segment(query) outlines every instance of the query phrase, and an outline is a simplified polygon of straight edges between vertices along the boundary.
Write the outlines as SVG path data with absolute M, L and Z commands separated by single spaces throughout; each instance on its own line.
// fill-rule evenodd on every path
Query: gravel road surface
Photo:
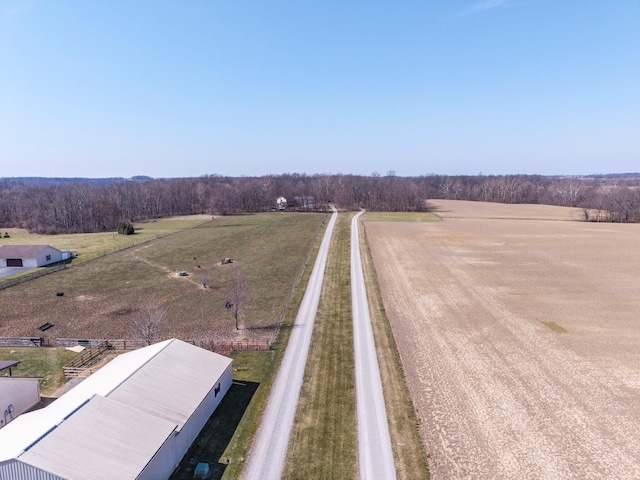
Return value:
M 358 219 L 363 210 L 353 218 L 351 226 L 351 278 L 356 384 L 359 466 L 360 480 L 378 479 L 383 480 L 392 480 L 396 478 L 382 386 L 372 330 L 359 246 Z
M 307 288 L 297 315 L 282 363 L 272 389 L 269 400 L 254 442 L 243 477 L 246 480 L 279 480 L 282 473 L 292 426 L 303 378 L 314 323 L 322 287 L 331 236 L 337 217 L 337 211 L 333 206 L 333 213 L 324 236 Z

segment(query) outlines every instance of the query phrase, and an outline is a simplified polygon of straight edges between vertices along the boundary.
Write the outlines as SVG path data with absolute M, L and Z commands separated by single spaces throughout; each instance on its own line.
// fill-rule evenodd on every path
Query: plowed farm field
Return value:
M 428 456 L 432 479 L 639 479 L 640 471 L 640 225 L 583 223 L 579 210 L 556 207 L 487 204 L 478 202 L 430 201 L 434 211 L 443 218 L 441 222 L 365 222 L 365 227 L 385 306 L 399 350 Z

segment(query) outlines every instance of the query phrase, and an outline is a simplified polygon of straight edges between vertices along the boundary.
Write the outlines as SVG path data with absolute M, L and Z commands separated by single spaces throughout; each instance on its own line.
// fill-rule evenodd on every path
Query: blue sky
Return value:
M 384 174 L 391 170 L 401 176 L 436 174 L 584 174 L 640 171 L 640 0 L 591 1 L 523 0 L 326 0 L 122 1 L 0 0 L 0 176 L 183 177 L 211 174 L 246 176 L 283 173 Z

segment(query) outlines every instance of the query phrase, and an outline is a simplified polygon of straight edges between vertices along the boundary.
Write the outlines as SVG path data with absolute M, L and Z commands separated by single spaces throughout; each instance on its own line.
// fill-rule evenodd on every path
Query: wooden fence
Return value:
M 31 346 L 40 347 L 44 345 L 44 338 L 34 337 L 0 337 L 0 347 L 26 346 Z
M 68 347 L 81 346 L 89 348 L 94 348 L 106 346 L 113 350 L 134 350 L 145 346 L 144 342 L 140 340 L 126 339 L 92 339 L 70 338 L 56 338 L 56 346 L 66 348 Z
M 0 281 L 0 290 L 24 283 L 33 279 L 62 270 L 66 268 L 66 263 L 61 263 L 61 264 L 44 267 L 29 273 L 21 276 Z
M 111 349 L 108 345 L 104 344 L 101 346 L 87 349 L 69 363 L 63 367 L 64 376 L 69 378 L 74 377 L 87 377 L 96 371 L 97 371 L 97 368 L 91 368 L 100 362 L 107 354 Z
M 214 340 L 199 340 L 195 341 L 190 341 L 189 343 L 208 350 L 223 354 L 227 354 L 233 351 L 265 351 L 271 349 L 271 342 L 264 340 L 250 340 L 236 341 Z

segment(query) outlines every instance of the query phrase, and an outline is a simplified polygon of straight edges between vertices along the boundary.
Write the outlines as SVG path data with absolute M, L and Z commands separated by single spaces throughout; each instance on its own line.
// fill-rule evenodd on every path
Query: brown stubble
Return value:
M 632 247 L 640 235 L 639 225 L 588 224 L 557 219 L 526 219 L 516 205 L 502 211 L 499 219 L 463 212 L 455 217 L 455 203 L 449 202 L 440 209 L 452 212 L 441 223 L 367 223 L 367 232 L 385 306 L 399 348 L 411 395 L 421 422 L 421 434 L 430 456 L 431 478 L 636 478 L 640 476 L 640 406 L 637 400 L 640 389 L 640 376 L 636 371 L 640 333 L 636 327 L 640 308 L 634 296 L 640 286 L 636 274 L 640 265 L 640 253 Z

